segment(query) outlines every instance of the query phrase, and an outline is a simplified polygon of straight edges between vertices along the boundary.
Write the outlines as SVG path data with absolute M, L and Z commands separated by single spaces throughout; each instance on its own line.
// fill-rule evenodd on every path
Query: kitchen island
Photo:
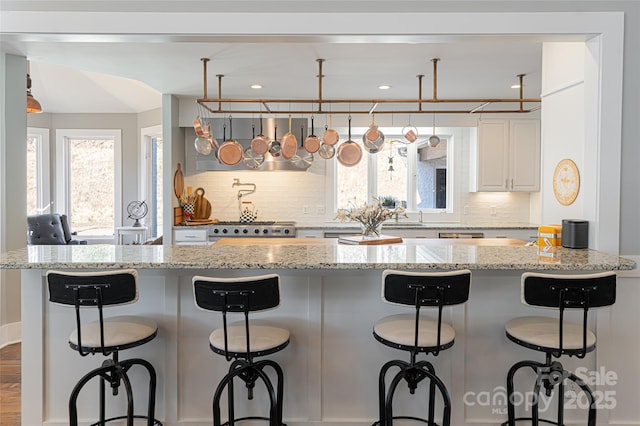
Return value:
M 221 322 L 218 315 L 198 310 L 193 301 L 191 280 L 194 275 L 237 276 L 278 272 L 282 278 L 282 306 L 258 316 L 287 325 L 292 335 L 290 346 L 273 356 L 285 370 L 284 418 L 288 425 L 335 424 L 367 425 L 377 418 L 377 377 L 380 366 L 391 358 L 406 358 L 406 354 L 384 347 L 372 339 L 373 322 L 402 308 L 385 304 L 380 300 L 380 278 L 382 269 L 425 270 L 472 269 L 471 297 L 467 305 L 450 308 L 444 317 L 457 329 L 456 344 L 435 360 L 435 368 L 450 390 L 453 402 L 453 424 L 466 426 L 496 424 L 505 419 L 504 386 L 507 368 L 518 360 L 539 356 L 507 342 L 503 325 L 514 316 L 533 311 L 520 303 L 520 274 L 530 270 L 568 273 L 634 269 L 633 261 L 592 250 L 555 249 L 546 251 L 507 239 L 461 240 L 406 239 L 400 244 L 363 246 L 338 244 L 336 240 L 315 240 L 289 239 L 251 244 L 246 239 L 239 245 L 220 240 L 215 246 L 31 246 L 1 255 L 0 268 L 22 269 L 23 425 L 67 425 L 67 399 L 71 388 L 80 375 L 101 363 L 100 357 L 81 358 L 68 347 L 67 337 L 74 324 L 73 310 L 48 303 L 44 275 L 48 269 L 79 270 L 134 268 L 139 270 L 140 298 L 136 304 L 111 309 L 112 313 L 137 313 L 154 318 L 160 326 L 158 337 L 147 345 L 124 352 L 123 357 L 143 356 L 155 365 L 159 377 L 157 415 L 167 425 L 211 425 L 211 399 L 216 383 L 226 372 L 228 364 L 208 348 L 208 334 Z M 585 359 L 566 363 L 570 367 L 584 365 L 589 371 L 614 370 L 620 379 L 617 390 L 632 386 L 624 383 L 636 365 L 616 365 L 616 355 L 626 345 L 616 330 L 619 305 L 594 315 L 600 347 Z M 395 411 L 417 416 L 424 392 L 410 398 L 402 388 Z M 81 417 L 94 407 L 96 398 L 86 397 L 82 402 Z M 134 387 L 143 382 L 143 376 L 132 370 Z M 250 404 L 247 413 L 255 413 L 264 407 Z M 617 404 L 634 403 L 621 396 Z M 255 400 L 263 401 L 259 392 Z

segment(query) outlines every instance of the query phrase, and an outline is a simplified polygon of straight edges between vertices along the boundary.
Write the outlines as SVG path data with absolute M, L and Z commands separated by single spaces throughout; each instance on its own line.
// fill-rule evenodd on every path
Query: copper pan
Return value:
M 200 116 L 196 116 L 196 117 L 193 122 L 194 130 L 197 135 L 197 136 L 201 137 L 205 136 L 205 134 L 203 124 L 201 119 Z
M 260 117 L 260 133 L 256 136 L 254 136 L 251 142 L 251 148 L 256 154 L 263 155 L 267 153 L 269 149 L 269 142 L 268 138 L 263 133 L 263 128 L 262 117 Z
M 332 117 L 329 118 L 330 123 L 329 127 L 325 126 L 325 131 L 322 138 L 324 143 L 330 145 L 334 145 L 338 142 L 339 138 L 339 135 L 337 131 L 332 128 L 328 128 L 331 126 Z
M 243 160 L 244 154 L 243 149 L 240 143 L 233 139 L 232 134 L 232 119 L 233 118 L 229 117 L 230 129 L 230 139 L 225 141 L 218 149 L 218 158 L 220 162 L 226 165 L 231 166 L 235 165 L 239 163 Z
M 337 154 L 337 159 L 343 166 L 350 167 L 357 165 L 361 161 L 362 155 L 362 149 L 359 144 L 351 140 L 351 117 L 349 116 L 349 123 L 348 140 L 344 142 L 338 147 Z
M 319 138 L 314 134 L 314 118 L 315 117 L 311 116 L 311 134 L 307 136 L 307 137 L 304 141 L 304 149 L 309 153 L 314 153 L 318 151 L 320 147 L 321 142 Z
M 283 158 L 287 160 L 291 160 L 295 155 L 297 151 L 297 139 L 295 135 L 291 131 L 291 123 L 292 119 L 290 114 L 289 116 L 289 129 L 287 133 L 283 136 L 280 142 L 281 148 L 281 153 Z
M 303 143 L 304 137 L 304 127 L 301 127 L 301 139 L 300 137 L 301 144 L 300 148 L 292 159 L 291 162 L 299 169 L 307 169 L 312 165 L 314 158 L 313 154 L 304 149 Z

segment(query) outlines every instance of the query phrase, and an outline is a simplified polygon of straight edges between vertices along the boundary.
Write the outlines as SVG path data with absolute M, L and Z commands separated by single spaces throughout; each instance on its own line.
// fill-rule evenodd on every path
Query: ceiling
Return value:
M 323 99 L 418 99 L 418 74 L 424 74 L 422 97 L 429 100 L 433 95 L 433 58 L 438 56 L 437 93 L 438 99 L 469 98 L 518 98 L 519 90 L 509 87 L 517 82 L 517 74 L 525 74 L 524 98 L 540 97 L 541 40 L 529 37 L 460 37 L 450 41 L 418 42 L 332 42 L 290 38 L 285 42 L 255 38 L 249 41 L 172 40 L 168 41 L 120 40 L 116 42 L 72 41 L 4 37 L 0 45 L 3 51 L 23 55 L 29 60 L 33 95 L 42 103 L 44 112 L 59 113 L 127 113 L 147 111 L 161 106 L 161 94 L 166 93 L 190 97 L 203 97 L 203 69 L 200 57 L 210 58 L 208 65 L 208 98 L 218 98 L 217 74 L 224 74 L 222 85 L 222 98 L 261 99 L 318 99 L 318 58 L 323 58 Z M 264 86 L 258 90 L 248 88 L 255 82 Z M 392 87 L 385 91 L 378 89 L 382 83 Z

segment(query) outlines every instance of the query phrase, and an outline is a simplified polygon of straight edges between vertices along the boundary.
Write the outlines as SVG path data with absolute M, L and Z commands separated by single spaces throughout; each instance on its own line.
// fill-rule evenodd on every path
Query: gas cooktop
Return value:
M 235 226 L 246 225 L 250 226 L 254 225 L 256 226 L 279 225 L 295 226 L 297 224 L 293 221 L 287 222 L 265 221 L 244 222 L 236 221 L 219 221 L 214 225 L 225 226 Z

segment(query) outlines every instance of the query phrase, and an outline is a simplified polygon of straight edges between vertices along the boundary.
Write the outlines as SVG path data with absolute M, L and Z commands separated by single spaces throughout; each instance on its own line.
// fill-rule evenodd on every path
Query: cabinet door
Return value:
M 538 120 L 511 120 L 509 125 L 510 147 L 510 172 L 509 191 L 515 191 L 528 192 L 539 191 L 540 185 L 540 124 Z
M 482 120 L 479 124 L 478 136 L 477 171 L 477 191 L 507 191 L 509 180 L 509 120 Z

